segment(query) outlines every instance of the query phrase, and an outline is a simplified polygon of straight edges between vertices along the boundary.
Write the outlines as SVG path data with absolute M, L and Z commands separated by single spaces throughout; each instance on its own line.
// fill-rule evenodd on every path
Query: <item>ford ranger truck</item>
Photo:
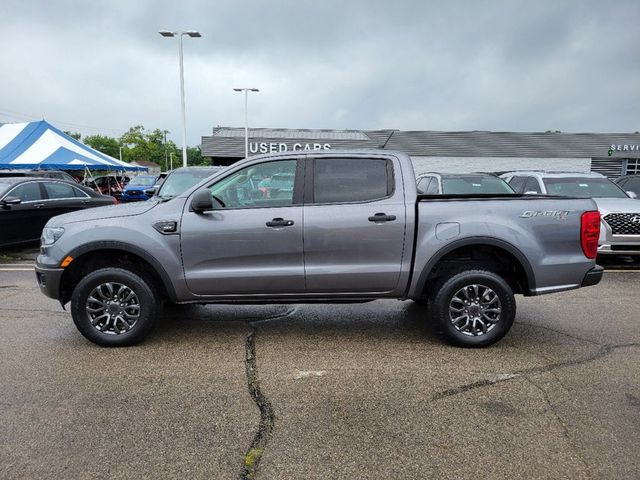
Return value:
M 512 194 L 418 195 L 411 158 L 402 153 L 383 150 L 343 151 L 292 152 L 252 157 L 237 163 L 173 197 L 157 196 L 146 202 L 100 208 L 53 217 L 43 229 L 36 267 L 37 282 L 44 294 L 70 306 L 71 317 L 83 336 L 102 346 L 123 346 L 139 342 L 150 332 L 159 315 L 161 303 L 299 303 L 364 302 L 379 299 L 397 299 L 428 303 L 425 313 L 438 322 L 447 340 L 459 346 L 480 347 L 495 343 L 509 331 L 516 315 L 515 295 L 536 296 L 598 284 L 604 270 L 595 263 L 601 219 L 593 200 Z

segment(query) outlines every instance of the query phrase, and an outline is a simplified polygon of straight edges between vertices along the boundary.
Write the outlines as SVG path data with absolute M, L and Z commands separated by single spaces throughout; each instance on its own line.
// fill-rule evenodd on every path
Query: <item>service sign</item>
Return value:
M 640 144 L 626 144 L 620 145 L 612 144 L 609 149 L 607 154 L 611 157 L 613 153 L 617 151 L 626 152 L 626 151 L 633 152 L 640 152 Z

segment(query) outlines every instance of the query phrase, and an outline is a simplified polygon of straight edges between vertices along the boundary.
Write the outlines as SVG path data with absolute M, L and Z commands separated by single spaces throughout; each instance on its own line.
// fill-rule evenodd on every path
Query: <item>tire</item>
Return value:
M 497 342 L 508 333 L 515 319 L 516 305 L 512 290 L 502 277 L 492 272 L 483 270 L 466 270 L 442 280 L 433 289 L 432 316 L 439 324 L 447 341 L 454 345 L 473 348 L 489 346 Z
M 158 299 L 149 282 L 134 272 L 121 268 L 103 268 L 93 272 L 81 279 L 74 289 L 71 300 L 71 312 L 74 323 L 82 335 L 92 342 L 105 347 L 129 346 L 140 342 L 149 334 L 158 316 Z

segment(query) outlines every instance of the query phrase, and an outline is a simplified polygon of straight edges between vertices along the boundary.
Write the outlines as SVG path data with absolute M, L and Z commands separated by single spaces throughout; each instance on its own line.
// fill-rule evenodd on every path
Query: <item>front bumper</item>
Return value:
M 60 299 L 60 285 L 64 269 L 62 268 L 57 268 L 43 267 L 36 263 L 35 268 L 36 276 L 39 288 L 43 294 L 51 298 L 58 300 Z
M 586 273 L 581 286 L 584 287 L 590 286 L 598 284 L 601 280 L 605 269 L 601 266 L 597 265 L 591 269 Z

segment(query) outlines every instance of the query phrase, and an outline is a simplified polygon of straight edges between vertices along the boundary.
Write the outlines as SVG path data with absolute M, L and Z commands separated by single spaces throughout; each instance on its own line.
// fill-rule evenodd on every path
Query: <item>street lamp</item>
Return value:
M 244 92 L 245 106 L 245 158 L 248 158 L 249 154 L 248 141 L 248 110 L 247 106 L 248 100 L 247 101 L 249 91 L 254 92 L 259 92 L 259 89 L 255 88 L 233 88 L 234 91 L 239 92 Z
M 184 79 L 183 56 L 183 44 L 182 37 L 185 35 L 194 38 L 202 37 L 200 33 L 196 31 L 173 32 L 169 31 L 158 31 L 159 34 L 164 37 L 172 37 L 179 36 L 179 59 L 180 81 L 182 116 L 182 142 L 183 166 L 187 166 L 186 128 L 185 94 L 184 89 Z

